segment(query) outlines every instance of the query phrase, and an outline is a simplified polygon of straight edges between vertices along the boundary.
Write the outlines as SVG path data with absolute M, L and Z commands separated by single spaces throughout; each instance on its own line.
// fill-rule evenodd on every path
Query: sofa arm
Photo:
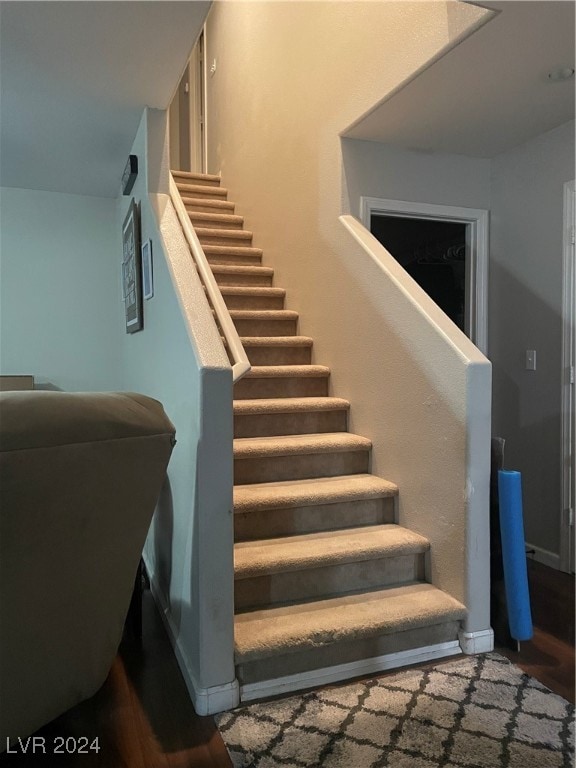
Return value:
M 121 393 L 0 392 L 0 604 L 2 615 L 0 626 L 0 745 L 5 747 L 6 739 L 27 735 L 93 693 L 103 684 L 119 645 L 138 564 L 174 444 L 174 428 L 158 402 L 139 394 Z

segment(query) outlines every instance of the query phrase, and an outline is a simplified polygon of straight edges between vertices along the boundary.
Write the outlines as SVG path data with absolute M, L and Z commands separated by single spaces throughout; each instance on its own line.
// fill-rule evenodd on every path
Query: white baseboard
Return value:
M 525 545 L 527 551 L 534 550 L 534 554 L 527 555 L 528 557 L 540 563 L 553 568 L 557 570 L 561 570 L 560 555 L 549 551 L 535 545 L 526 542 Z
M 461 650 L 458 640 L 380 656 L 339 665 L 332 666 L 254 683 L 245 684 L 240 686 L 240 702 L 244 702 L 268 697 L 343 681 L 349 679 L 373 674 L 414 664 L 418 664 L 445 657 L 460 654 Z
M 153 572 L 149 567 L 148 559 L 144 552 L 144 559 L 150 581 L 151 592 L 158 607 L 166 630 L 174 651 L 177 661 L 196 713 L 201 716 L 219 713 L 237 707 L 240 701 L 239 686 L 237 679 L 225 684 L 206 688 L 199 685 L 181 647 L 176 629 L 173 623 L 169 608 L 162 592 L 157 585 Z
M 462 630 L 459 633 L 459 640 L 461 649 L 464 654 L 471 655 L 490 652 L 494 650 L 494 635 L 493 631 L 491 628 L 488 629 L 469 633 Z

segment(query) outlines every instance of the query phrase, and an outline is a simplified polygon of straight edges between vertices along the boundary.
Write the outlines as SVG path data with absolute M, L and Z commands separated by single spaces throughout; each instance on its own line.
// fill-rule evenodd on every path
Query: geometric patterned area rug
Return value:
M 460 768 L 572 768 L 574 764 L 574 707 L 496 653 L 461 658 L 426 669 L 408 669 L 393 675 L 305 693 L 285 698 L 244 706 L 217 716 L 215 720 L 236 768 L 427 768 L 453 766 Z

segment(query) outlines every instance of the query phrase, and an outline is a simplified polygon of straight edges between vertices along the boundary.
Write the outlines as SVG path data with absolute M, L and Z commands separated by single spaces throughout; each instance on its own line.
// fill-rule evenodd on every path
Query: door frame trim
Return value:
M 573 519 L 571 524 L 570 508 L 574 517 L 576 513 L 574 467 L 575 460 L 574 445 L 576 426 L 576 402 L 575 385 L 571 383 L 570 371 L 576 366 L 576 313 L 575 309 L 576 297 L 576 259 L 573 235 L 576 224 L 576 185 L 574 181 L 564 183 L 563 238 L 562 307 L 562 356 L 561 379 L 561 455 L 562 459 L 560 533 L 560 570 L 570 572 L 574 570 L 574 560 Z
M 470 275 L 472 283 L 470 293 L 472 298 L 469 321 L 471 340 L 485 356 L 488 351 L 488 282 L 489 260 L 489 210 L 479 209 L 361 196 L 360 201 L 361 222 L 370 232 L 370 219 L 373 214 L 393 215 L 403 218 L 425 219 L 445 221 L 470 225 L 470 240 L 472 260 Z

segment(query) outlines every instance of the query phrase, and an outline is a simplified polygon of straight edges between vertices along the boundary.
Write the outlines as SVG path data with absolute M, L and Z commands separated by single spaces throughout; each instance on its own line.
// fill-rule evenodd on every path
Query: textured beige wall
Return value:
M 374 441 L 373 471 L 400 483 L 400 521 L 432 538 L 430 572 L 433 582 L 469 604 L 474 603 L 474 578 L 464 576 L 464 561 L 470 549 L 486 558 L 486 521 L 475 521 L 479 529 L 467 529 L 465 519 L 470 497 L 481 490 L 470 487 L 465 465 L 471 450 L 465 429 L 470 370 L 467 360 L 446 342 L 444 329 L 428 325 L 395 290 L 383 291 L 380 271 L 353 242 L 338 219 L 343 201 L 340 132 L 417 71 L 483 22 L 489 11 L 460 3 L 362 2 L 215 2 L 207 22 L 207 64 L 216 60 L 216 73 L 208 79 L 209 172 L 220 174 L 255 236 L 255 245 L 264 248 L 264 263 L 275 267 L 277 284 L 288 288 L 287 306 L 301 312 L 300 332 L 315 337 L 315 361 L 332 366 L 333 392 L 352 400 L 351 430 L 370 437 Z M 467 628 L 478 629 L 489 626 L 485 597 L 486 579 L 481 577 L 482 598 Z

